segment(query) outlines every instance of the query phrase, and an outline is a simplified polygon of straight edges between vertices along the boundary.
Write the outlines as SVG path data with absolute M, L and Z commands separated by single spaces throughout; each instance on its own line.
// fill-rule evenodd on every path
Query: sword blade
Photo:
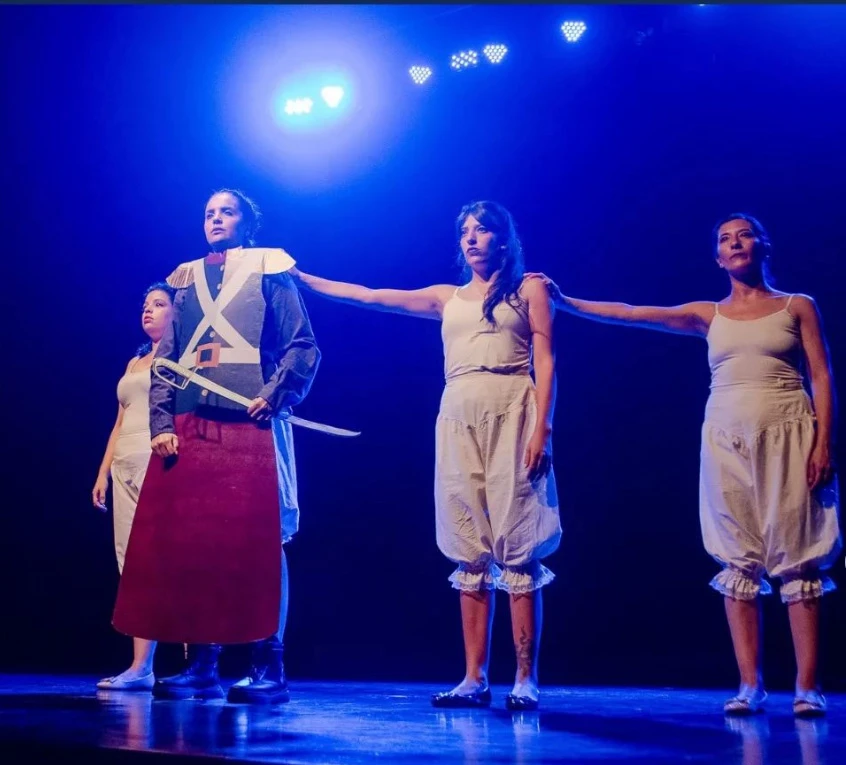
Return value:
M 342 437 L 356 437 L 362 434 L 360 431 L 353 431 L 308 420 L 292 415 L 277 415 L 278 418 L 289 422 L 293 425 L 295 425 L 325 433 Z
M 158 358 L 153 361 L 154 371 L 159 367 L 164 367 L 180 375 L 195 384 L 209 391 L 248 408 L 251 403 L 250 399 L 210 380 L 199 375 L 194 371 L 168 359 Z M 287 421 L 293 425 L 340 437 L 356 437 L 360 435 L 360 431 L 353 431 L 312 421 L 288 414 L 279 414 L 275 418 Z M 156 375 L 170 384 L 174 384 L 160 375 Z

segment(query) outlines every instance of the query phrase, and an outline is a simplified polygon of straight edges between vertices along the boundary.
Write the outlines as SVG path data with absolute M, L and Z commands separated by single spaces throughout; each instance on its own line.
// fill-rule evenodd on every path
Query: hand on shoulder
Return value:
M 520 289 L 522 296 L 530 302 L 540 300 L 553 300 L 554 296 L 548 282 L 547 278 L 542 275 L 525 274 Z

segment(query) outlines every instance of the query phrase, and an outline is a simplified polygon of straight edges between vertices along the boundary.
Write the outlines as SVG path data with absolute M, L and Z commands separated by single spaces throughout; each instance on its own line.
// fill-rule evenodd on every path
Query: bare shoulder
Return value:
M 787 308 L 788 312 L 801 321 L 814 321 L 819 319 L 820 315 L 819 309 L 817 304 L 813 297 L 800 293 L 796 293 L 791 297 Z
M 716 303 L 713 301 L 693 301 L 679 306 L 679 309 L 684 312 L 695 316 L 709 324 L 716 312 Z
M 790 300 L 790 310 L 797 308 L 800 310 L 809 310 L 813 311 L 817 310 L 817 304 L 813 297 L 809 295 L 801 293 L 795 293 Z
M 440 305 L 444 305 L 454 294 L 457 288 L 457 285 L 443 284 L 438 284 L 436 285 L 432 285 L 425 290 L 431 294 L 431 295 Z
M 673 307 L 669 310 L 675 312 L 677 318 L 685 328 L 685 333 L 705 337 L 709 332 L 711 324 L 717 312 L 716 303 L 712 301 L 693 301 Z
M 131 358 L 127 364 L 126 369 L 126 373 L 129 373 L 141 358 L 140 356 L 136 355 Z
M 693 302 L 680 305 L 679 308 L 690 313 L 694 313 L 698 316 L 707 316 L 708 318 L 712 318 L 716 312 L 716 303 L 712 300 L 694 300 Z
M 550 299 L 549 291 L 543 280 L 538 278 L 523 278 L 519 291 L 522 297 L 529 301 L 544 300 Z

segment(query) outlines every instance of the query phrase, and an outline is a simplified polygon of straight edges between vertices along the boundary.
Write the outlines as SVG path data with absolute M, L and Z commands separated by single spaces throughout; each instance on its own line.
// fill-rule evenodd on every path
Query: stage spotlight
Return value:
M 451 68 L 457 71 L 478 65 L 478 52 L 471 50 L 468 51 L 462 51 L 457 54 L 453 54 L 451 58 Z
M 508 50 L 506 46 L 502 44 L 488 44 L 483 49 L 484 54 L 492 64 L 497 64 L 502 61 Z
M 308 114 L 312 111 L 313 101 L 309 98 L 287 99 L 284 109 L 285 113 L 289 115 L 299 115 Z
M 289 81 L 279 86 L 274 98 L 274 113 L 279 123 L 297 132 L 328 129 L 333 125 L 337 126 L 352 116 L 356 98 L 355 81 L 341 69 L 315 68 L 311 71 L 306 70 L 294 71 Z
M 341 86 L 335 85 L 330 85 L 322 87 L 321 92 L 321 96 L 326 104 L 331 108 L 337 108 L 344 96 L 344 90 Z
M 587 28 L 586 24 L 581 21 L 566 21 L 561 25 L 561 30 L 565 38 L 568 43 L 576 43 L 582 36 Z
M 421 85 L 427 81 L 432 75 L 432 71 L 431 67 L 415 65 L 409 69 L 409 73 L 413 82 L 418 85 Z

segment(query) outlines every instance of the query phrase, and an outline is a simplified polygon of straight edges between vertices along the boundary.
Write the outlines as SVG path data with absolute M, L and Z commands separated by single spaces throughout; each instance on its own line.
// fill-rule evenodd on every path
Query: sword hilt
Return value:
M 180 390 L 185 390 L 190 382 L 191 378 L 194 374 L 194 370 L 188 370 L 191 375 L 187 375 L 180 368 L 168 359 L 162 358 L 154 358 L 151 365 L 152 372 L 160 379 L 169 385 Z M 170 379 L 164 376 L 160 371 L 160 366 L 168 369 L 175 374 L 182 376 L 184 380 L 181 384 L 175 380 Z
M 168 359 L 164 358 L 155 358 L 151 366 L 153 373 L 167 384 L 184 391 L 192 380 L 201 387 L 242 405 L 248 408 L 251 403 L 251 399 L 227 389 L 197 374 L 195 369 L 190 369 Z M 290 414 L 278 414 L 274 416 L 281 420 L 290 422 L 291 424 L 329 434 L 344 437 L 356 437 L 360 435 L 360 431 L 353 431 L 310 421 Z M 161 366 L 184 378 L 184 382 L 180 383 L 175 380 L 171 380 L 161 374 L 159 370 Z

